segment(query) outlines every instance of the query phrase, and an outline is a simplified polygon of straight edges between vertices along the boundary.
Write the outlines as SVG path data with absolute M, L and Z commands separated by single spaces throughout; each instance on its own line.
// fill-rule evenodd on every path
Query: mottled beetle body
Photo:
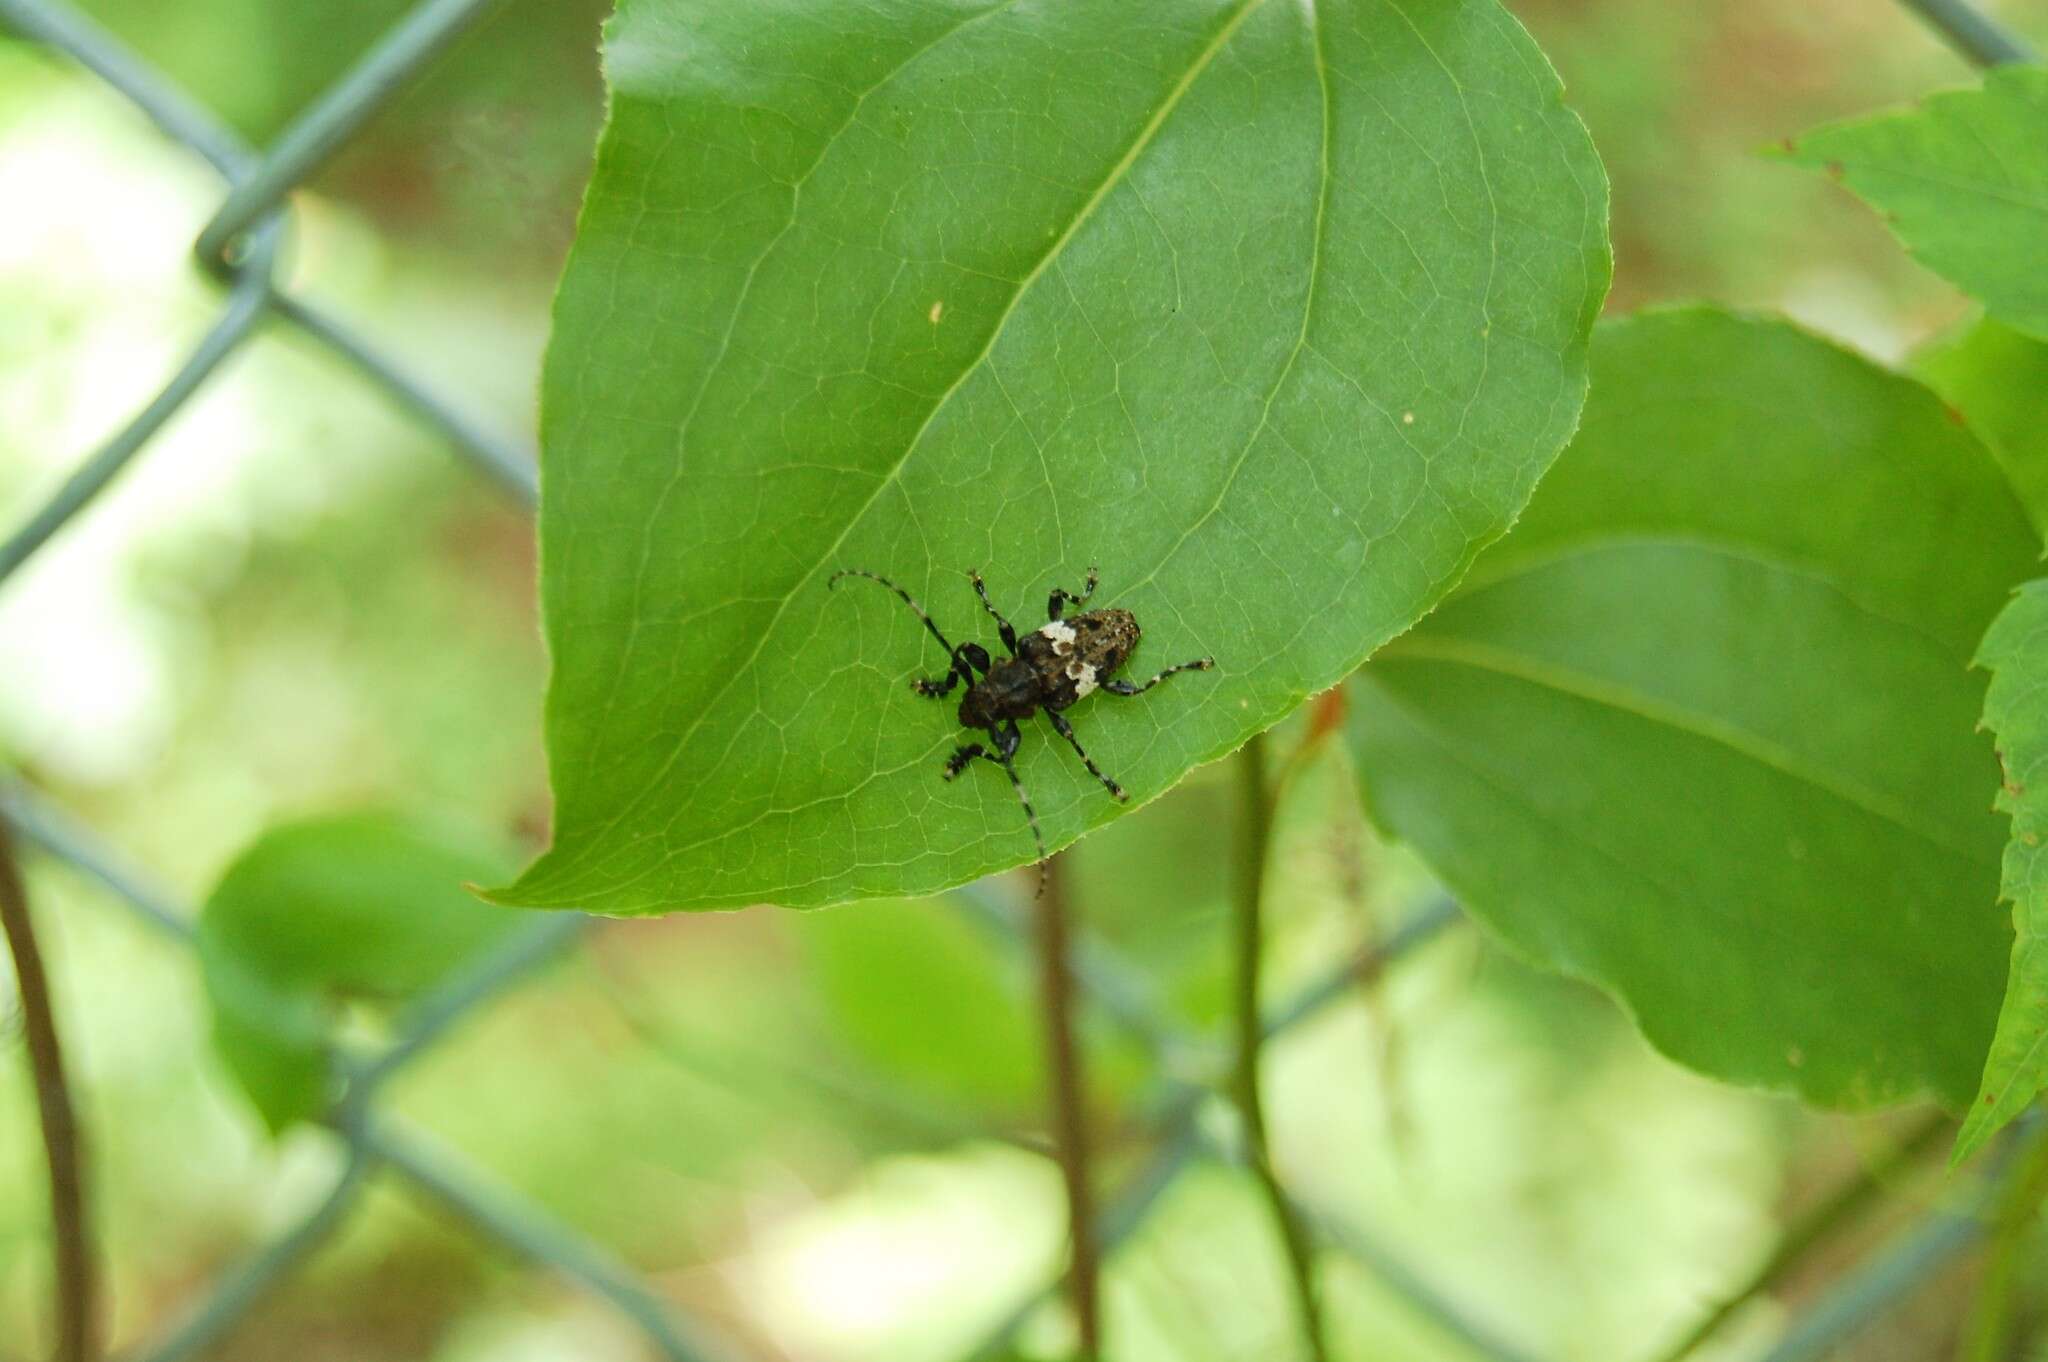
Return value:
M 1014 767 L 1014 757 L 1021 740 L 1020 722 L 1039 710 L 1074 749 L 1090 773 L 1118 800 L 1127 800 L 1127 793 L 1087 755 L 1063 712 L 1098 689 L 1122 696 L 1137 696 L 1177 672 L 1210 669 L 1214 661 L 1206 657 L 1167 668 L 1138 686 L 1114 677 L 1140 641 L 1141 628 L 1129 609 L 1107 608 L 1065 616 L 1066 604 L 1085 605 L 1097 587 L 1098 575 L 1091 568 L 1081 595 L 1056 588 L 1049 595 L 1046 625 L 1022 637 L 991 602 L 978 572 L 969 576 L 1010 657 L 995 663 L 978 643 L 951 644 L 920 605 L 902 587 L 872 572 L 846 569 L 833 574 L 828 586 L 847 576 L 867 577 L 892 591 L 916 612 L 926 629 L 947 652 L 950 667 L 942 679 L 919 678 L 911 683 L 916 693 L 931 698 L 945 697 L 964 682 L 966 689 L 956 714 L 962 727 L 987 731 L 994 750 L 975 742 L 956 749 L 943 768 L 949 781 L 976 759 L 989 760 L 1004 769 L 1023 806 L 1042 861 L 1046 852 L 1034 809 Z
M 1033 633 L 1019 637 L 1016 655 L 994 664 L 983 678 L 972 685 L 959 706 L 958 717 L 962 727 L 988 728 L 1007 719 L 1026 719 L 1039 707 L 1049 711 L 1064 711 L 1109 680 L 1130 655 L 1142 632 L 1129 610 L 1110 608 L 1052 620 Z

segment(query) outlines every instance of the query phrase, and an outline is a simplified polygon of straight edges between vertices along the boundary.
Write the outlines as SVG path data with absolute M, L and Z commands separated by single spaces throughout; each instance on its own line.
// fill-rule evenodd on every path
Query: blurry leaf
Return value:
M 1585 336 L 1608 280 L 1604 179 L 1585 133 L 1529 37 L 1494 3 L 1087 0 L 1052 6 L 954 0 L 627 0 L 608 32 L 611 116 L 557 308 L 544 388 L 543 590 L 555 669 L 548 706 L 557 842 L 503 899 L 631 914 L 773 902 L 805 906 L 934 890 L 1033 858 L 1033 841 L 1003 776 L 984 767 L 947 786 L 937 768 L 960 737 L 950 706 L 920 701 L 905 683 L 945 660 L 901 603 L 865 581 L 827 592 L 835 568 L 871 568 L 901 580 L 959 640 L 994 636 L 962 574 L 982 568 L 1002 605 L 1030 628 L 1049 589 L 1103 568 L 1103 602 L 1130 606 L 1148 628 L 1134 673 L 1213 652 L 1218 671 L 1179 679 L 1138 703 L 1100 696 L 1074 716 L 1094 755 L 1143 802 L 1336 680 L 1432 604 L 1509 523 L 1572 427 L 1582 395 Z M 1027 742 L 1020 764 L 1054 848 L 1118 811 L 1055 739 Z
M 502 875 L 509 864 L 505 854 L 438 827 L 411 823 L 386 814 L 358 814 L 303 822 L 272 829 L 233 863 L 203 908 L 198 931 L 205 982 L 215 1010 L 215 1040 L 223 1058 L 273 1131 L 322 1112 L 333 1088 L 325 1047 L 338 1003 L 353 999 L 398 1002 L 417 996 L 518 924 L 520 915 L 479 902 L 464 885 Z
M 1916 355 L 1916 366 L 1929 383 L 1952 405 L 1997 458 L 2038 527 L 2048 527 L 2048 345 L 1986 318 L 1951 340 Z
M 1954 1155 L 1960 1161 L 2026 1107 L 2048 1084 L 2048 954 L 2043 953 L 2043 913 L 2048 911 L 2048 858 L 2041 843 L 2048 830 L 2048 580 L 2028 582 L 1998 616 L 1985 637 L 1977 661 L 1992 673 L 1984 704 L 1984 723 L 1996 736 L 2004 775 L 1996 805 L 2011 816 L 2011 831 L 2003 856 L 2003 896 L 2012 904 L 2015 932 L 2004 1004 L 1983 1072 L 1981 1089 L 1957 1137 Z
M 1226 831 L 1232 826 L 1233 788 L 1205 773 L 1183 782 L 1149 808 L 1144 817 L 1119 820 L 1071 849 L 1064 861 L 1074 899 L 1089 930 L 1112 946 L 1180 1019 L 1200 1025 L 1223 1020 L 1231 1007 L 1232 968 L 1226 928 L 1232 847 Z
M 1453 598 L 1361 672 L 1353 729 L 1374 814 L 1425 854 L 1474 911 L 1532 958 L 1610 988 L 1664 1052 L 1710 1074 L 1841 1106 L 1895 1100 L 1925 1089 L 1960 1107 L 1974 1091 L 1997 1006 L 2010 935 L 1996 902 L 2000 828 L 1985 799 L 1997 776 L 1988 742 L 1976 733 L 1984 682 L 1966 664 L 2013 583 L 2033 572 L 2038 542 L 1993 462 L 1925 389 L 1785 325 L 1688 310 L 1610 325 L 1595 338 L 1593 395 L 1581 433 L 1546 480 L 1516 532 L 1483 560 Z
M 820 995 L 831 1010 L 840 1037 L 892 1079 L 944 1095 L 1013 1110 L 1028 1109 L 1042 1097 L 1037 1026 L 1029 1004 L 1029 980 L 953 909 L 940 902 L 872 902 L 853 912 L 819 912 L 792 917 L 788 925 L 800 941 Z
M 1989 72 L 1981 89 L 1931 95 L 1919 108 L 1825 126 L 1787 145 L 1783 155 L 1798 164 L 1825 168 L 1884 215 L 1908 250 L 1927 266 L 1981 300 L 1993 315 L 2037 336 L 2048 338 L 2048 133 L 2048 69 L 2015 64 Z

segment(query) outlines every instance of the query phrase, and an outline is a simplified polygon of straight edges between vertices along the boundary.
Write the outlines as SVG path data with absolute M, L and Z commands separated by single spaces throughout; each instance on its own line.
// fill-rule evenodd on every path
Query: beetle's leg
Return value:
M 1156 674 L 1141 685 L 1137 685 L 1121 680 L 1111 680 L 1101 683 L 1101 689 L 1122 696 L 1134 696 L 1143 693 L 1167 678 L 1178 673 L 1191 670 L 1202 671 L 1211 669 L 1214 665 L 1213 658 L 1203 657 L 1167 668 Z
M 975 759 L 997 760 L 981 745 L 977 743 L 960 746 L 954 751 L 945 764 L 943 778 L 949 781 L 954 779 Z
M 991 736 L 998 743 L 998 752 L 992 753 L 978 743 L 966 745 L 956 749 L 945 765 L 945 779 L 955 779 L 974 759 L 986 760 L 1001 767 L 1009 779 L 1024 811 L 1038 852 L 1039 878 L 1037 893 L 1042 895 L 1045 887 L 1047 852 L 1035 809 L 1015 769 L 1013 757 L 1021 740 L 1021 731 L 1013 719 L 1003 729 L 990 729 Z
M 1001 640 L 1012 656 L 1017 655 L 1019 646 L 1016 632 L 1013 626 L 995 607 L 989 597 L 982 578 L 978 572 L 969 572 L 972 584 L 987 612 L 997 623 Z
M 966 644 L 957 649 L 948 641 L 922 606 L 901 587 L 876 573 L 855 569 L 837 571 L 828 580 L 828 588 L 834 587 L 841 578 L 852 576 L 874 581 L 893 592 L 916 613 L 923 625 L 948 653 L 951 670 L 949 677 L 942 683 L 920 679 L 913 682 L 913 689 L 924 696 L 942 696 L 951 690 L 956 681 L 965 681 L 971 688 L 976 678 L 961 657 L 964 650 L 985 657 L 986 653 L 974 644 Z
M 1091 566 L 1087 574 L 1083 592 L 1077 595 L 1057 587 L 1053 588 L 1048 601 L 1047 612 L 1049 622 L 1062 619 L 1065 606 L 1069 603 L 1085 606 L 1097 588 L 1099 576 L 1097 569 Z
M 976 643 L 961 644 L 953 653 L 953 668 L 941 679 L 916 678 L 911 684 L 916 693 L 927 698 L 942 698 L 951 693 L 959 682 L 965 680 L 970 687 L 974 684 L 976 670 L 984 674 L 990 669 L 990 660 L 985 650 Z
M 1083 748 L 1069 721 L 1059 712 L 1047 709 L 1044 713 L 1056 730 L 1068 741 L 1091 774 L 1100 781 L 1112 796 L 1120 802 L 1128 802 L 1129 796 L 1119 783 L 1101 770 Z

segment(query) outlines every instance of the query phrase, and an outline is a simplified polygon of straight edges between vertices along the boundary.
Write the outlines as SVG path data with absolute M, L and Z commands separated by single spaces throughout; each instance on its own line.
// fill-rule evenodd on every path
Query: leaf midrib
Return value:
M 1491 672 L 1604 707 L 1705 740 L 1878 818 L 1940 850 L 1974 865 L 1987 858 L 1913 822 L 1908 812 L 1875 791 L 1841 779 L 1774 742 L 1721 719 L 1646 694 L 1622 683 L 1528 656 L 1513 649 L 1472 642 L 1408 636 L 1389 648 L 1382 656 L 1445 662 Z
M 1884 175 L 1929 187 L 1996 201 L 2040 215 L 2048 215 L 2048 195 L 2037 197 L 2028 193 L 2023 186 L 1954 178 L 1918 166 L 1874 159 L 1828 157 L 1828 162 L 1842 167 L 1845 177 Z M 1940 213 L 1929 214 L 1927 220 L 1953 220 Z
M 1021 280 L 982 347 L 936 401 L 895 462 L 878 479 L 872 492 L 848 517 L 835 539 L 784 595 L 767 622 L 756 632 L 754 647 L 728 670 L 723 684 L 705 700 L 690 723 L 672 744 L 668 755 L 633 798 L 625 802 L 586 845 L 594 845 L 652 799 L 725 694 L 753 667 L 790 605 L 839 550 L 881 495 L 894 485 L 930 429 L 958 391 L 985 364 L 1022 301 L 1150 145 L 1191 88 L 1249 18 L 1267 0 L 1242 0 L 1168 93 L 1123 154 L 1030 271 Z
M 1404 713 L 1447 760 L 1452 762 L 1507 803 L 1518 806 L 1532 822 L 1613 866 L 1622 877 L 1638 882 L 1668 902 L 1692 908 L 1705 919 L 1733 923 L 1739 931 L 1767 935 L 1793 946 L 1799 945 L 1771 915 L 1731 917 L 1728 903 L 1712 896 L 1698 896 L 1685 886 L 1667 882 L 1632 858 L 1594 837 L 1583 819 L 1565 824 L 1553 819 L 1519 784 L 1478 761 L 1408 698 L 1387 687 L 1377 687 L 1379 694 Z M 1612 993 L 1656 1049 L 1677 1059 L 1682 1052 L 1699 1054 L 1699 1046 L 1684 1044 L 1661 1016 L 1638 1008 L 1627 992 L 1630 971 L 1596 947 L 1590 953 L 1579 943 L 1547 933 L 1546 947 L 1569 957 L 1550 962 L 1568 975 L 1588 980 Z M 1804 1091 L 1787 1071 L 1744 1064 L 1749 1076 L 1739 1081 L 1754 1082 L 1774 1091 L 1797 1093 Z M 1924 1071 L 1888 1096 L 1895 1098 L 1920 1092 L 1941 1093 L 1938 1079 Z M 1830 1085 L 1837 1097 L 1852 1089 L 1859 1076 L 1852 1075 L 1847 1081 Z M 1909 964 L 1911 957 L 1891 956 L 1884 962 L 1886 967 Z
M 790 183 L 789 206 L 781 226 L 766 238 L 749 263 L 715 350 L 703 365 L 701 378 L 676 428 L 673 471 L 652 504 L 644 526 L 627 615 L 627 634 L 604 708 L 609 714 L 628 672 L 639 637 L 648 570 L 654 555 L 653 528 L 664 506 L 687 476 L 689 433 L 716 378 L 722 372 L 762 267 L 798 223 L 805 186 L 856 122 L 872 96 L 937 47 L 957 37 L 963 31 L 1010 9 L 1018 0 L 997 0 L 986 8 L 968 14 L 902 58 L 856 96 L 841 119 L 820 142 L 814 155 Z M 599 755 L 593 750 L 588 759 L 595 763 Z

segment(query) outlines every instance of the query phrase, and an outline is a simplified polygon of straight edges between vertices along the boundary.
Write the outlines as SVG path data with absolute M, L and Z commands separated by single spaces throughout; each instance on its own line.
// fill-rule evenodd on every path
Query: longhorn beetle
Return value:
M 1131 611 L 1112 607 L 1065 616 L 1068 603 L 1085 607 L 1098 585 L 1098 572 L 1091 567 L 1080 595 L 1054 587 L 1047 602 L 1048 623 L 1022 638 L 994 605 L 978 572 L 967 574 L 1010 656 L 997 663 L 976 643 L 951 644 L 920 604 L 895 582 L 870 571 L 851 569 L 834 572 L 827 587 L 848 576 L 870 579 L 893 592 L 909 606 L 949 656 L 949 668 L 942 679 L 916 678 L 911 688 L 924 698 L 945 698 L 962 682 L 967 686 L 956 715 L 963 728 L 986 730 L 991 746 L 976 742 L 958 746 L 943 767 L 943 778 L 951 782 L 976 758 L 1002 767 L 1019 798 L 1038 849 L 1043 892 L 1046 850 L 1036 813 L 1014 767 L 1014 758 L 1021 741 L 1019 722 L 1041 708 L 1056 731 L 1071 744 L 1089 772 L 1119 801 L 1128 802 L 1127 792 L 1089 757 L 1063 712 L 1098 688 L 1120 696 L 1138 696 L 1179 671 L 1211 669 L 1214 659 L 1203 657 L 1163 669 L 1140 686 L 1113 677 L 1139 641 L 1141 629 Z

